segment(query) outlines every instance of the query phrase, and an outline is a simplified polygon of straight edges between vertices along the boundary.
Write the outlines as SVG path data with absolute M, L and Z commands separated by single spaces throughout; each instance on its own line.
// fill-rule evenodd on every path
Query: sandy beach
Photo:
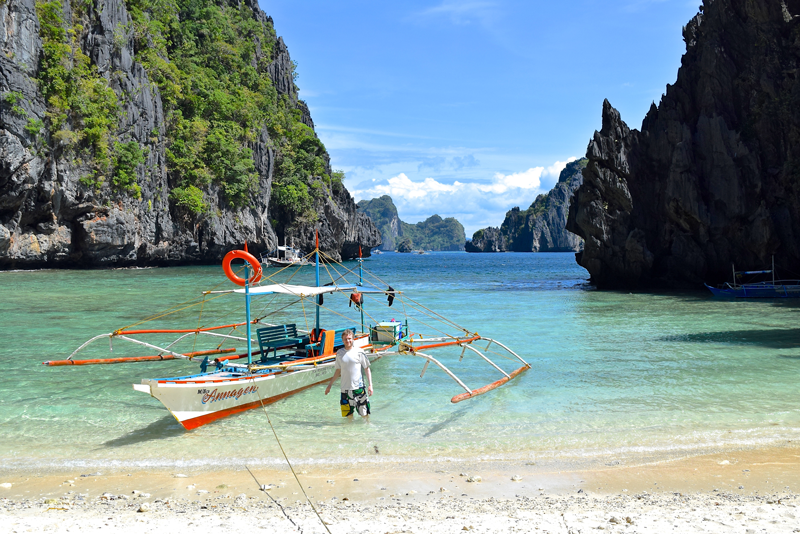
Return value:
M 456 462 L 380 465 L 369 463 L 298 470 L 297 477 L 330 532 L 387 533 L 503 532 L 572 533 L 595 531 L 622 531 L 632 533 L 695 532 L 756 534 L 800 532 L 800 497 L 800 447 L 785 447 L 700 456 L 629 466 L 617 461 L 602 469 L 551 471 L 541 469 L 533 463 Z M 0 499 L 5 532 L 70 532 L 103 529 L 113 532 L 138 533 L 188 530 L 214 532 L 259 528 L 279 532 L 327 532 L 288 469 L 232 467 L 226 470 L 121 472 L 112 471 L 48 473 L 5 471 L 0 474 Z

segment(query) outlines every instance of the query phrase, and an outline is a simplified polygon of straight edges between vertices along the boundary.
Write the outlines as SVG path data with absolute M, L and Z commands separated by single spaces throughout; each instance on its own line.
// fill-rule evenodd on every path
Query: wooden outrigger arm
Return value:
M 246 337 L 218 333 L 214 330 L 234 328 L 248 324 L 243 322 L 231 324 L 191 329 L 157 329 L 133 330 L 119 329 L 109 333 L 95 336 L 81 345 L 64 360 L 54 360 L 41 362 L 45 365 L 52 366 L 75 365 L 89 365 L 123 363 L 185 359 L 191 360 L 195 357 L 235 352 L 234 348 L 208 350 L 182 353 L 170 350 L 173 346 L 185 338 L 194 335 L 204 335 L 239 341 L 247 341 Z M 110 344 L 114 337 L 158 351 L 158 355 L 81 360 L 73 360 L 74 356 L 86 347 L 99 339 L 108 338 Z M 151 334 L 183 334 L 163 348 L 159 346 L 129 337 L 130 335 Z M 224 360 L 237 358 L 237 356 L 227 356 L 219 359 Z M 269 326 L 274 326 L 267 323 L 260 323 Z
M 523 372 L 531 368 L 531 365 L 506 346 L 492 339 L 476 335 L 469 338 L 463 338 L 446 341 L 442 339 L 433 339 L 424 341 L 439 341 L 439 342 L 417 347 L 413 347 L 410 343 L 401 343 L 397 351 L 401 354 L 417 356 L 426 360 L 420 376 L 424 376 L 429 363 L 434 363 L 463 388 L 466 392 L 452 397 L 451 402 L 457 403 L 469 398 L 481 395 L 498 387 L 508 382 Z M 480 388 L 472 390 L 463 383 L 456 375 L 440 362 L 431 356 L 419 351 L 424 349 L 441 347 L 451 345 L 463 346 L 462 355 L 463 359 L 464 350 L 468 349 L 476 353 L 504 375 L 501 379 Z M 522 362 L 523 366 L 508 374 L 480 351 L 470 345 L 477 340 L 485 340 L 489 342 L 484 350 L 485 352 L 493 343 L 499 346 Z

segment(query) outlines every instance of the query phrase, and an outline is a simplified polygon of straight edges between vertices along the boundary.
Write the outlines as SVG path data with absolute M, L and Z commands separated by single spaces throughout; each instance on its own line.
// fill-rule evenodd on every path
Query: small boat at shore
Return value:
M 313 266 L 317 263 L 313 261 L 300 250 L 290 246 L 285 245 L 278 247 L 267 254 L 261 257 L 262 265 L 278 267 L 305 266 Z
M 705 284 L 715 297 L 732 298 L 800 298 L 800 280 L 776 280 L 775 275 L 774 258 L 771 270 L 737 271 L 733 270 L 733 282 L 728 282 L 716 288 Z M 762 280 L 751 279 L 745 282 L 746 277 L 765 277 L 770 274 L 772 279 Z
M 205 290 L 199 298 L 125 327 L 93 337 L 76 349 L 67 359 L 42 362 L 50 366 L 108 364 L 203 358 L 201 372 L 161 378 L 144 378 L 132 388 L 159 400 L 185 429 L 190 430 L 233 414 L 265 406 L 330 380 L 333 375 L 336 351 L 343 346 L 342 334 L 347 330 L 355 331 L 355 344 L 372 361 L 391 355 L 413 356 L 425 360 L 420 378 L 432 362 L 466 391 L 451 398 L 454 403 L 486 393 L 506 383 L 531 367 L 528 363 L 502 343 L 479 335 L 443 317 L 372 275 L 367 281 L 361 260 L 356 271 L 323 257 L 318 245 L 315 251 L 315 285 L 291 283 L 295 269 L 284 269 L 266 277 L 258 259 L 245 250 L 231 250 L 223 261 L 223 272 L 239 288 Z M 460 348 L 459 362 L 469 350 L 501 373 L 502 377 L 482 387 L 471 389 L 429 351 Z M 153 356 L 129 356 L 117 358 L 75 359 L 76 355 L 98 340 L 123 341 L 158 352 Z M 244 320 L 220 325 L 204 325 L 202 319 L 212 302 L 225 297 L 244 300 Z M 401 321 L 382 321 L 366 312 L 386 305 L 391 306 L 397 298 L 405 310 L 413 310 L 419 318 L 420 327 L 433 327 L 430 333 L 409 331 L 409 314 Z M 196 306 L 200 314 L 192 328 L 157 327 L 143 328 L 143 323 L 160 320 Z M 512 371 L 505 371 L 488 357 L 499 352 L 508 360 L 517 360 L 522 366 Z M 331 325 L 322 326 L 320 311 L 326 311 L 328 321 L 333 317 L 346 318 L 338 328 Z M 332 278 L 326 285 L 319 280 L 321 259 Z M 227 343 L 246 343 L 246 352 L 221 347 Z M 287 322 L 291 308 L 297 309 L 296 322 Z M 346 319 L 347 311 L 358 313 L 359 321 Z M 182 351 L 177 347 L 191 343 L 192 351 Z M 244 261 L 242 268 L 234 269 L 233 261 Z M 324 302 L 328 298 L 342 300 L 337 304 Z M 309 326 L 309 313 L 314 317 L 313 328 Z M 280 281 L 273 278 L 279 275 L 286 277 Z M 213 363 L 207 359 L 217 355 Z

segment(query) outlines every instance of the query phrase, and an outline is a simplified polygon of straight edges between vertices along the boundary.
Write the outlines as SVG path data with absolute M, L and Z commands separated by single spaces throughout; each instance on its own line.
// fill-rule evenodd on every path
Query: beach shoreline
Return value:
M 627 532 L 661 532 L 674 527 L 675 521 L 688 521 L 681 532 L 799 532 L 800 448 L 791 444 L 784 447 L 727 452 L 638 465 L 615 464 L 601 469 L 546 471 L 533 463 L 509 462 L 450 461 L 435 466 L 403 462 L 392 465 L 359 464 L 300 468 L 296 474 L 303 486 L 302 491 L 289 468 L 230 466 L 220 470 L 197 469 L 181 472 L 171 469 L 43 472 L 0 470 L 0 491 L 4 520 L 21 527 L 13 532 L 25 532 L 28 528 L 66 531 L 69 524 L 77 528 L 108 526 L 115 532 L 147 532 L 154 529 L 177 528 L 181 524 L 220 530 L 220 521 L 232 529 L 240 519 L 256 520 L 279 532 L 326 532 L 304 497 L 304 490 L 333 532 L 452 532 L 465 528 L 488 532 L 576 532 L 583 528 L 623 529 Z

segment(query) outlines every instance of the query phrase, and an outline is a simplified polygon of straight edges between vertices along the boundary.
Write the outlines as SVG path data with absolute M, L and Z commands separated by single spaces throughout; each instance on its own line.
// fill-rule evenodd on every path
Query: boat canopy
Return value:
M 255 286 L 250 288 L 249 292 L 251 296 L 270 294 L 284 294 L 296 296 L 300 298 L 314 296 L 326 293 L 355 291 L 358 287 L 354 284 L 350 285 L 344 285 L 320 286 L 322 287 L 282 284 L 271 284 L 273 285 Z M 243 294 L 245 293 L 245 288 L 233 290 L 233 292 Z

